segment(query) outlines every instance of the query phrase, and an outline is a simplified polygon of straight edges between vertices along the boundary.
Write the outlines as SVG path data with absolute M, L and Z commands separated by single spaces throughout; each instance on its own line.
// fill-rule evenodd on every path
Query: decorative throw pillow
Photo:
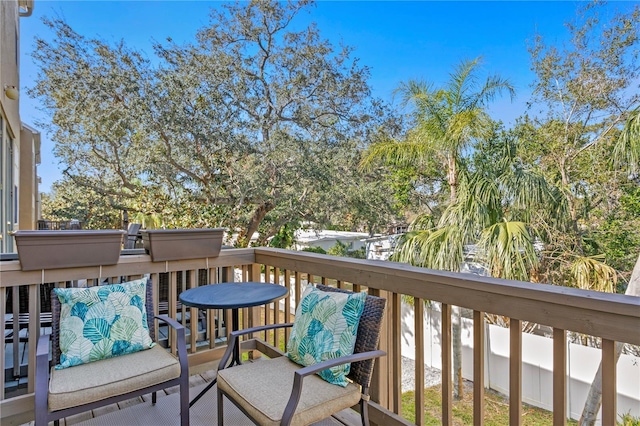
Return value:
M 310 285 L 305 291 L 301 301 L 296 310 L 295 319 L 287 346 L 287 354 L 290 359 L 300 365 L 309 366 L 330 359 L 353 354 L 359 321 L 363 311 L 366 293 L 352 293 L 324 292 Z M 344 364 L 321 371 L 317 374 L 327 382 L 345 387 L 348 383 L 346 377 L 350 370 L 350 364 Z
M 60 369 L 148 349 L 155 345 L 149 334 L 145 301 L 147 278 L 124 283 L 83 288 L 59 288 L 53 289 L 61 303 L 60 328 L 60 363 L 54 367 Z

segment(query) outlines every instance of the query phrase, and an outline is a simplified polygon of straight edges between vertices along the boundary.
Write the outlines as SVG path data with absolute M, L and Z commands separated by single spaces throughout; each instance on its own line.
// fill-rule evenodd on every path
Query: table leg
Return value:
M 189 407 L 191 407 L 208 391 L 217 383 L 217 376 L 189 403 Z M 233 353 L 231 364 L 230 362 L 229 367 L 233 366 L 235 364 L 241 364 L 240 351 L 240 342 L 234 347 L 234 355 Z M 237 331 L 239 326 L 239 318 L 238 309 L 232 309 L 232 331 Z
M 229 366 L 237 365 L 241 364 L 240 349 L 240 340 L 235 347 L 233 356 L 231 364 Z M 232 309 L 232 331 L 237 331 L 239 328 L 239 316 L 238 309 Z

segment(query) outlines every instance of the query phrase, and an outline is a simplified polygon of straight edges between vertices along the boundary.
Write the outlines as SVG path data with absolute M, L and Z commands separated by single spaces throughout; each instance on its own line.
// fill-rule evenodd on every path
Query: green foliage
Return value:
M 540 272 L 548 281 L 572 285 L 586 274 L 575 275 L 576 269 L 568 270 L 573 263 L 572 255 L 581 258 L 607 254 L 606 260 L 620 266 L 620 253 L 614 253 L 616 244 L 602 237 L 602 223 L 615 219 L 621 188 L 625 183 L 626 177 L 637 170 L 639 141 L 634 136 L 634 120 L 640 100 L 637 82 L 640 77 L 640 57 L 636 54 L 640 43 L 640 6 L 630 5 L 614 13 L 600 2 L 589 2 L 579 7 L 577 18 L 567 25 L 570 37 L 569 43 L 562 46 L 547 44 L 542 35 L 537 35 L 529 49 L 532 57 L 532 68 L 536 75 L 534 87 L 534 100 L 542 112 L 534 120 L 521 123 L 522 135 L 526 135 L 524 148 L 527 162 L 537 169 L 552 184 L 556 186 L 566 208 L 550 220 L 542 217 L 536 225 L 544 230 L 545 252 L 554 257 L 543 262 L 548 268 Z M 601 288 L 608 285 L 602 282 L 592 282 L 589 288 Z M 611 238 L 621 242 L 629 239 L 622 233 Z M 593 279 L 602 278 L 611 274 L 592 274 Z M 598 256 L 599 268 L 606 267 Z M 627 249 L 637 251 L 638 245 Z M 603 227 L 611 228 L 611 222 Z
M 349 245 L 345 244 L 338 240 L 337 240 L 335 245 L 325 252 L 327 254 L 337 256 L 345 257 L 358 258 L 362 259 L 366 258 L 366 249 L 362 248 L 355 250 L 349 250 Z
M 282 226 L 276 235 L 269 241 L 269 247 L 286 248 L 284 249 L 291 248 L 294 242 L 295 230 L 299 228 L 299 223 L 290 223 Z
M 374 230 L 394 214 L 391 197 L 373 176 L 366 176 L 358 170 L 357 148 L 397 127 L 394 116 L 380 101 L 369 99 L 368 68 L 360 66 L 348 47 L 335 47 L 322 37 L 314 24 L 297 32 L 291 29 L 298 14 L 311 5 L 311 1 L 287 2 L 265 1 L 214 5 L 209 24 L 199 30 L 195 42 L 179 45 L 170 41 L 154 45 L 155 59 L 126 45 L 125 41 L 115 44 L 79 35 L 61 19 L 44 20 L 54 35 L 51 42 L 37 37 L 34 59 L 41 69 L 36 85 L 30 91 L 53 116 L 49 128 L 55 142 L 55 153 L 75 185 L 93 189 L 128 211 L 161 216 L 166 227 L 222 226 L 240 231 L 239 241 L 246 243 L 255 232 L 259 232 L 261 245 L 288 223 L 311 219 L 323 224 L 343 217 L 345 224 Z M 332 206 L 325 215 L 324 206 Z
M 509 405 L 504 397 L 494 392 L 485 392 L 485 409 L 484 424 L 488 426 L 509 426 Z M 424 392 L 425 420 L 424 425 L 442 425 L 441 408 L 442 402 L 440 385 L 429 388 L 426 388 Z M 453 402 L 452 412 L 453 424 L 458 425 L 468 425 L 473 424 L 473 392 L 469 390 L 463 400 Z M 553 424 L 553 414 L 545 410 L 523 404 L 523 424 L 528 425 L 540 426 Z M 402 394 L 401 412 L 403 418 L 415 424 L 415 391 L 409 391 Z M 567 419 L 567 424 L 576 425 L 579 423 L 571 419 Z
M 57 220 L 61 221 L 75 219 L 81 221 L 85 229 L 118 229 L 122 227 L 122 213 L 112 198 L 106 197 L 90 189 L 82 188 L 67 179 L 54 184 L 50 194 L 43 194 L 41 203 L 42 217 L 48 220 Z
M 336 244 L 332 247 L 327 250 L 327 254 L 335 256 L 338 256 L 347 257 L 348 249 L 348 245 L 340 241 L 336 241 Z
M 640 426 L 640 417 L 637 417 L 633 416 L 629 413 L 626 413 L 622 415 L 619 415 L 620 419 L 617 423 L 618 426 Z
M 617 207 L 609 212 L 603 221 L 595 224 L 591 229 L 590 235 L 592 239 L 592 245 L 596 246 L 590 249 L 589 254 L 603 253 L 609 265 L 616 270 L 621 272 L 622 276 L 627 282 L 637 258 L 637 254 L 640 250 L 640 234 L 638 230 L 640 226 L 640 187 L 633 183 L 620 187 L 621 193 Z M 619 294 L 625 292 L 625 282 L 621 279 L 616 290 Z
M 314 247 L 307 247 L 302 249 L 302 251 L 311 252 L 321 254 L 327 254 L 327 253 L 322 247 L 318 247 L 312 246 Z

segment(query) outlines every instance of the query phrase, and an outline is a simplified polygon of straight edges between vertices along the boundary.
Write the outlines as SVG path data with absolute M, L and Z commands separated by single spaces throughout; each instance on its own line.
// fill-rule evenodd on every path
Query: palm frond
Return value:
M 551 186 L 543 175 L 531 170 L 526 170 L 519 167 L 515 168 L 507 168 L 503 174 L 498 179 L 499 184 L 504 194 L 506 203 L 522 212 L 532 212 L 540 208 L 557 205 L 559 201 Z M 523 219 L 529 221 L 530 214 L 528 214 Z
M 515 90 L 509 81 L 496 75 L 488 77 L 482 88 L 471 100 L 470 107 L 482 107 L 493 101 L 498 96 L 506 91 L 509 95 L 512 101 L 515 97 Z
M 604 255 L 597 255 L 595 256 L 583 256 L 577 257 L 575 261 L 571 264 L 570 273 L 575 281 L 571 284 L 578 288 L 592 290 L 610 292 L 614 292 L 617 281 L 617 275 L 616 270 L 604 262 Z
M 482 229 L 502 219 L 502 213 L 501 194 L 498 186 L 495 181 L 479 174 L 468 174 L 461 167 L 457 198 L 457 202 L 446 209 L 441 218 L 440 223 L 442 225 L 455 224 L 462 229 L 469 240 L 474 240 L 478 236 Z
M 494 224 L 483 231 L 478 244 L 480 254 L 487 263 L 492 276 L 507 279 L 528 281 L 529 271 L 537 265 L 538 259 L 533 246 L 533 238 L 525 222 L 500 222 Z
M 613 149 L 613 159 L 614 165 L 625 167 L 631 175 L 637 176 L 640 172 L 640 107 L 637 107 L 632 113 L 627 121 L 623 130 L 620 136 L 616 142 Z
M 454 226 L 448 226 L 433 230 L 411 232 L 406 234 L 400 243 L 397 250 L 394 254 L 393 260 L 412 264 L 412 265 L 425 267 L 435 269 L 453 271 L 459 271 L 463 258 L 464 238 L 459 229 Z
M 425 230 L 429 230 L 434 227 L 433 216 L 430 214 L 420 214 L 413 220 L 409 227 L 410 231 Z
M 450 80 L 448 86 L 448 91 L 451 95 L 451 100 L 453 105 L 462 105 L 467 91 L 473 90 L 477 83 L 477 79 L 475 72 L 481 61 L 481 56 L 472 60 L 463 60 L 457 65 L 452 73 L 450 73 Z
M 432 84 L 421 80 L 409 80 L 406 82 L 401 82 L 398 88 L 394 89 L 394 95 L 397 95 L 401 97 L 402 105 L 406 106 L 417 101 L 417 100 L 422 98 L 432 91 Z
M 433 151 L 428 142 L 429 141 L 421 141 L 415 138 L 402 141 L 388 140 L 371 145 L 365 152 L 361 161 L 360 166 L 361 170 L 366 171 L 370 171 L 379 162 L 388 165 L 393 165 L 402 167 L 407 166 L 415 166 L 420 164 L 431 156 Z

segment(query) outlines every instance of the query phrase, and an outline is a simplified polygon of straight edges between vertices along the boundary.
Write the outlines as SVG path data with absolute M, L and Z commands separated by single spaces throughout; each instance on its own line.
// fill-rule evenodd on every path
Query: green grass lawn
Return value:
M 487 390 L 485 394 L 485 406 L 484 425 L 489 426 L 509 426 L 509 408 L 508 401 L 502 396 Z M 440 385 L 425 389 L 425 425 L 441 425 L 441 390 Z M 467 388 L 463 400 L 453 402 L 453 418 L 454 424 L 464 426 L 473 424 L 473 397 L 472 388 Z M 523 425 L 536 426 L 553 425 L 552 413 L 548 411 L 523 404 L 522 415 Z M 403 393 L 402 400 L 402 416 L 411 422 L 415 422 L 415 396 L 414 391 Z M 569 419 L 566 424 L 571 425 L 579 424 L 575 421 Z

